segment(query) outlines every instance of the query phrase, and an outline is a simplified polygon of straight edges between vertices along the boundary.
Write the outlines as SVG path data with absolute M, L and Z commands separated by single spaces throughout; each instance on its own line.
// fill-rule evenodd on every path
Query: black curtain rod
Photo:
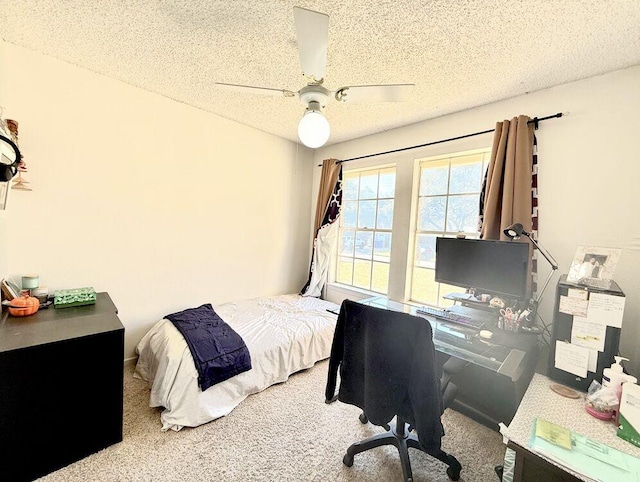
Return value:
M 491 129 L 450 138 L 413 146 L 406 147 L 357 157 L 337 161 L 338 164 L 387 154 L 400 152 L 404 151 L 443 143 L 475 136 L 489 133 L 495 131 L 495 128 Z M 533 123 L 536 130 L 537 130 L 539 122 L 550 119 L 563 117 L 563 113 L 562 112 L 540 118 L 536 117 L 528 121 L 528 124 Z M 320 168 L 322 165 L 318 165 Z

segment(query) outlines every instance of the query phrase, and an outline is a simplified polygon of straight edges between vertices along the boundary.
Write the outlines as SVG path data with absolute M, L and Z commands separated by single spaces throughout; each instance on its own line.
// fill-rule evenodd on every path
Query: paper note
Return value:
M 622 452 L 575 432 L 570 432 L 572 450 L 567 450 L 565 446 L 555 444 L 538 435 L 536 431 L 540 419 L 534 419 L 534 428 L 529 445 L 532 450 L 571 472 L 581 475 L 581 479 L 593 481 L 608 482 L 638 482 L 638 473 L 640 473 L 640 459 Z
M 604 351 L 604 347 L 606 335 L 606 325 L 598 323 L 592 323 L 586 318 L 574 316 L 571 334 L 571 343 L 580 346 L 599 351 Z
M 588 304 L 587 318 L 589 322 L 595 323 L 599 323 L 614 327 L 621 328 L 626 297 L 620 296 L 616 296 L 599 293 L 591 293 Z
M 559 311 L 563 313 L 578 316 L 587 317 L 587 310 L 589 302 L 583 299 L 565 296 L 561 296 L 559 304 Z
M 542 419 L 538 418 L 536 424 L 536 436 L 544 439 L 554 444 L 570 450 L 572 449 L 571 438 L 571 431 L 565 428 Z
M 555 367 L 581 377 L 585 378 L 587 375 L 587 371 L 589 363 L 589 349 L 558 340 L 556 340 L 555 363 Z
M 597 371 L 598 351 L 599 350 L 589 349 L 588 371 L 596 373 L 595 372 Z
M 588 293 L 590 293 L 586 290 L 582 289 L 569 288 L 567 294 L 568 297 L 571 298 L 586 300 L 588 299 Z
M 529 445 L 532 450 L 537 453 L 570 471 L 581 475 L 580 479 L 603 482 L 638 482 L 638 475 L 640 471 L 640 459 L 630 454 L 622 452 L 595 440 L 574 431 L 569 432 L 571 450 L 566 449 L 566 429 L 550 424 L 552 429 L 558 432 L 558 437 L 565 442 L 565 446 L 544 437 L 544 421 L 537 417 L 533 422 L 533 428 Z M 543 429 L 542 434 L 537 433 L 540 425 Z
M 622 453 L 604 444 L 580 434 L 574 434 L 573 439 L 575 450 L 583 454 L 591 459 L 596 459 L 608 465 L 621 469 L 625 471 L 630 471 L 626 460 L 626 456 Z

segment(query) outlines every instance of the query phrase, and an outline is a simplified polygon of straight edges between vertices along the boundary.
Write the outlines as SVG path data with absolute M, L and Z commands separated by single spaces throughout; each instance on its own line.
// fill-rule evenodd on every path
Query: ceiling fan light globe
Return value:
M 315 110 L 310 110 L 305 113 L 299 123 L 298 128 L 298 134 L 299 138 L 304 145 L 310 148 L 319 148 L 327 142 L 330 134 L 330 128 L 329 123 L 325 116 L 320 112 Z

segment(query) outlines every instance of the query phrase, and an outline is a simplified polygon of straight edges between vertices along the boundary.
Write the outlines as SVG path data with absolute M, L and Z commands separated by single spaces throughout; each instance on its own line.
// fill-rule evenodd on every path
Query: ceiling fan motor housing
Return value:
M 316 107 L 311 104 L 313 102 L 321 108 L 325 108 L 330 95 L 330 91 L 321 85 L 315 84 L 311 84 L 302 88 L 299 92 L 299 97 L 303 104 L 307 106 L 307 108 L 311 108 Z

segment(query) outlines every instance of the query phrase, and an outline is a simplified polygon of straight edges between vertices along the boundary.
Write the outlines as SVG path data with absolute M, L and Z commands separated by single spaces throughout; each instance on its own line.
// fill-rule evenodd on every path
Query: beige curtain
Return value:
M 323 163 L 317 203 L 314 228 L 313 251 L 308 280 L 300 293 L 304 296 L 321 297 L 322 290 L 327 281 L 331 255 L 337 242 L 337 223 L 334 223 L 340 213 L 341 197 L 341 163 L 335 159 L 326 159 Z
M 325 217 L 328 205 L 337 183 L 341 167 L 341 165 L 337 159 L 326 159 L 323 162 L 315 216 L 314 235 L 315 236 L 322 225 Z
M 528 123 L 530 117 L 522 115 L 509 121 L 498 122 L 496 126 L 491 155 L 486 181 L 482 225 L 480 237 L 484 239 L 509 239 L 502 233 L 505 228 L 516 222 L 521 223 L 526 231 L 532 232 L 532 177 L 534 126 Z

